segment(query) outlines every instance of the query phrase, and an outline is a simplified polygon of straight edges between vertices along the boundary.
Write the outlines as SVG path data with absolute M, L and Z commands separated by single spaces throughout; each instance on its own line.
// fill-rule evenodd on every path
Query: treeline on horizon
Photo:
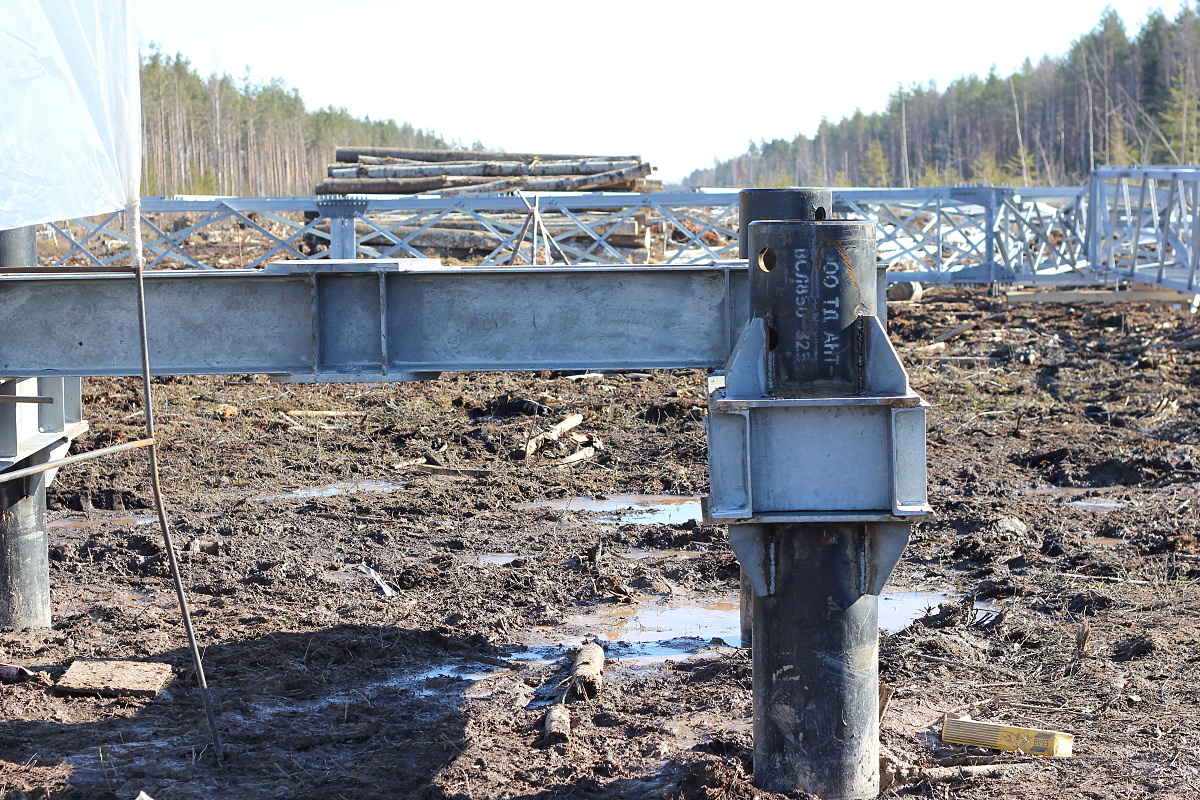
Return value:
M 239 196 L 312 195 L 315 184 L 324 179 L 327 164 L 333 160 L 336 146 L 349 144 L 444 149 L 461 146 L 434 133 L 395 121 L 353 118 L 344 108 L 328 107 L 308 112 L 298 92 L 277 78 L 263 84 L 215 74 L 202 78 L 185 57 L 164 55 L 154 44 L 142 59 L 141 72 L 143 146 L 143 195 L 197 194 Z
M 1152 12 L 1134 37 L 1129 36 L 1120 17 L 1109 8 L 1094 29 L 1076 41 L 1065 55 L 1033 64 L 1027 59 L 1022 69 L 1006 78 L 995 74 L 959 78 L 940 92 L 933 84 L 896 90 L 885 111 L 869 114 L 859 112 L 838 122 L 822 121 L 815 135 L 752 143 L 745 154 L 695 171 L 682 182 L 685 187 L 783 187 L 796 185 L 897 187 L 973 183 L 992 185 L 1068 185 L 1080 183 L 1093 168 L 1109 165 L 1200 164 L 1200 5 L 1185 5 L 1172 20 L 1160 10 Z

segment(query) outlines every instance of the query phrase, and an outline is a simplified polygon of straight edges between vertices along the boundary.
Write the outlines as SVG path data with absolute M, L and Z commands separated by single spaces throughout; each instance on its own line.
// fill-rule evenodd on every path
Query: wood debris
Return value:
M 548 709 L 544 719 L 543 728 L 543 741 L 549 744 L 565 744 L 569 742 L 571 737 L 571 715 L 566 706 L 561 703 L 555 703 Z
M 582 645 L 577 652 L 570 673 L 568 681 L 568 692 L 585 699 L 594 699 L 600 692 L 603 681 L 603 672 L 605 660 L 605 653 L 603 647 L 594 641 L 589 641 Z
M 74 694 L 99 695 L 109 697 L 156 697 L 170 680 L 173 673 L 170 665 L 164 663 L 77 659 L 55 685 L 59 691 Z
M 377 147 L 341 147 L 336 152 L 336 162 L 327 168 L 328 179 L 316 187 L 316 194 L 411 194 L 436 193 L 443 196 L 520 191 L 661 191 L 661 181 L 648 179 L 653 167 L 638 156 L 591 156 L 544 154 L 522 154 L 484 151 L 449 151 Z
M 1066 757 L 1072 754 L 1074 736 L 1068 733 L 1011 726 L 951 718 L 947 715 L 942 724 L 941 739 L 945 742 L 978 746 L 998 750 L 1015 751 L 1035 755 Z
M 557 466 L 562 467 L 588 460 L 594 457 L 598 453 L 598 448 L 593 446 L 587 446 L 565 457 L 558 462 Z
M 581 424 L 585 418 L 579 413 L 570 415 L 541 434 L 530 438 L 522 448 L 514 451 L 513 457 L 517 459 L 526 459 L 533 455 L 548 443 L 557 441 L 565 433 Z
M 328 418 L 358 416 L 363 412 L 347 411 L 323 410 L 291 410 L 286 412 L 287 416 L 295 418 Z
M 493 474 L 495 470 L 471 468 L 459 468 L 436 465 L 424 463 L 415 463 L 410 466 L 419 471 L 436 475 L 467 477 L 486 477 Z

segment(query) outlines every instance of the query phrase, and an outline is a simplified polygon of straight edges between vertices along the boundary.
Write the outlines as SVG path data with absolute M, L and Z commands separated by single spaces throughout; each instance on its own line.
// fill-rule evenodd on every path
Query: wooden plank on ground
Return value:
M 76 659 L 56 684 L 56 688 L 64 692 L 75 694 L 98 695 L 109 697 L 156 697 L 171 679 L 173 673 L 170 665 L 163 663 L 84 659 Z

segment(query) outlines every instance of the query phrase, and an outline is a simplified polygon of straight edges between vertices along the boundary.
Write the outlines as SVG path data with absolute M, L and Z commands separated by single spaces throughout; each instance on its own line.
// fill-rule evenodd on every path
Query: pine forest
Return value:
M 1094 29 L 1076 41 L 1064 56 L 1026 63 L 1013 75 L 964 76 L 940 91 L 933 85 L 897 89 L 883 112 L 856 115 L 836 122 L 824 120 L 814 135 L 752 143 L 745 154 L 692 173 L 684 182 L 686 186 L 781 187 L 790 185 L 903 187 L 967 183 L 1020 186 L 1077 184 L 1098 165 L 1200 164 L 1200 3 L 1187 5 L 1171 20 L 1161 10 L 1153 12 L 1133 36 L 1111 8 Z
M 308 112 L 298 92 L 278 78 L 263 84 L 235 80 L 228 75 L 201 77 L 186 58 L 166 55 L 154 48 L 142 59 L 143 195 L 191 194 L 237 196 L 311 195 L 339 144 L 445 149 L 457 145 L 407 123 L 354 118 L 343 109 L 329 107 Z

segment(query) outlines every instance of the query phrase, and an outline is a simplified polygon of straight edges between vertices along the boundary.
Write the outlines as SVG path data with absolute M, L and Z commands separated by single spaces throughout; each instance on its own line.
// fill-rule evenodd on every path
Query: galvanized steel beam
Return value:
M 722 366 L 746 307 L 745 270 L 741 265 L 495 269 L 446 269 L 432 262 L 408 261 L 285 262 L 264 270 L 160 271 L 146 274 L 151 363 L 155 374 L 268 373 L 281 380 L 312 382 L 411 380 L 444 371 L 578 369 L 713 368 Z M 139 374 L 138 334 L 129 310 L 133 288 L 128 276 L 0 276 L 0 316 L 6 327 L 0 342 L 0 376 L 78 376 Z

